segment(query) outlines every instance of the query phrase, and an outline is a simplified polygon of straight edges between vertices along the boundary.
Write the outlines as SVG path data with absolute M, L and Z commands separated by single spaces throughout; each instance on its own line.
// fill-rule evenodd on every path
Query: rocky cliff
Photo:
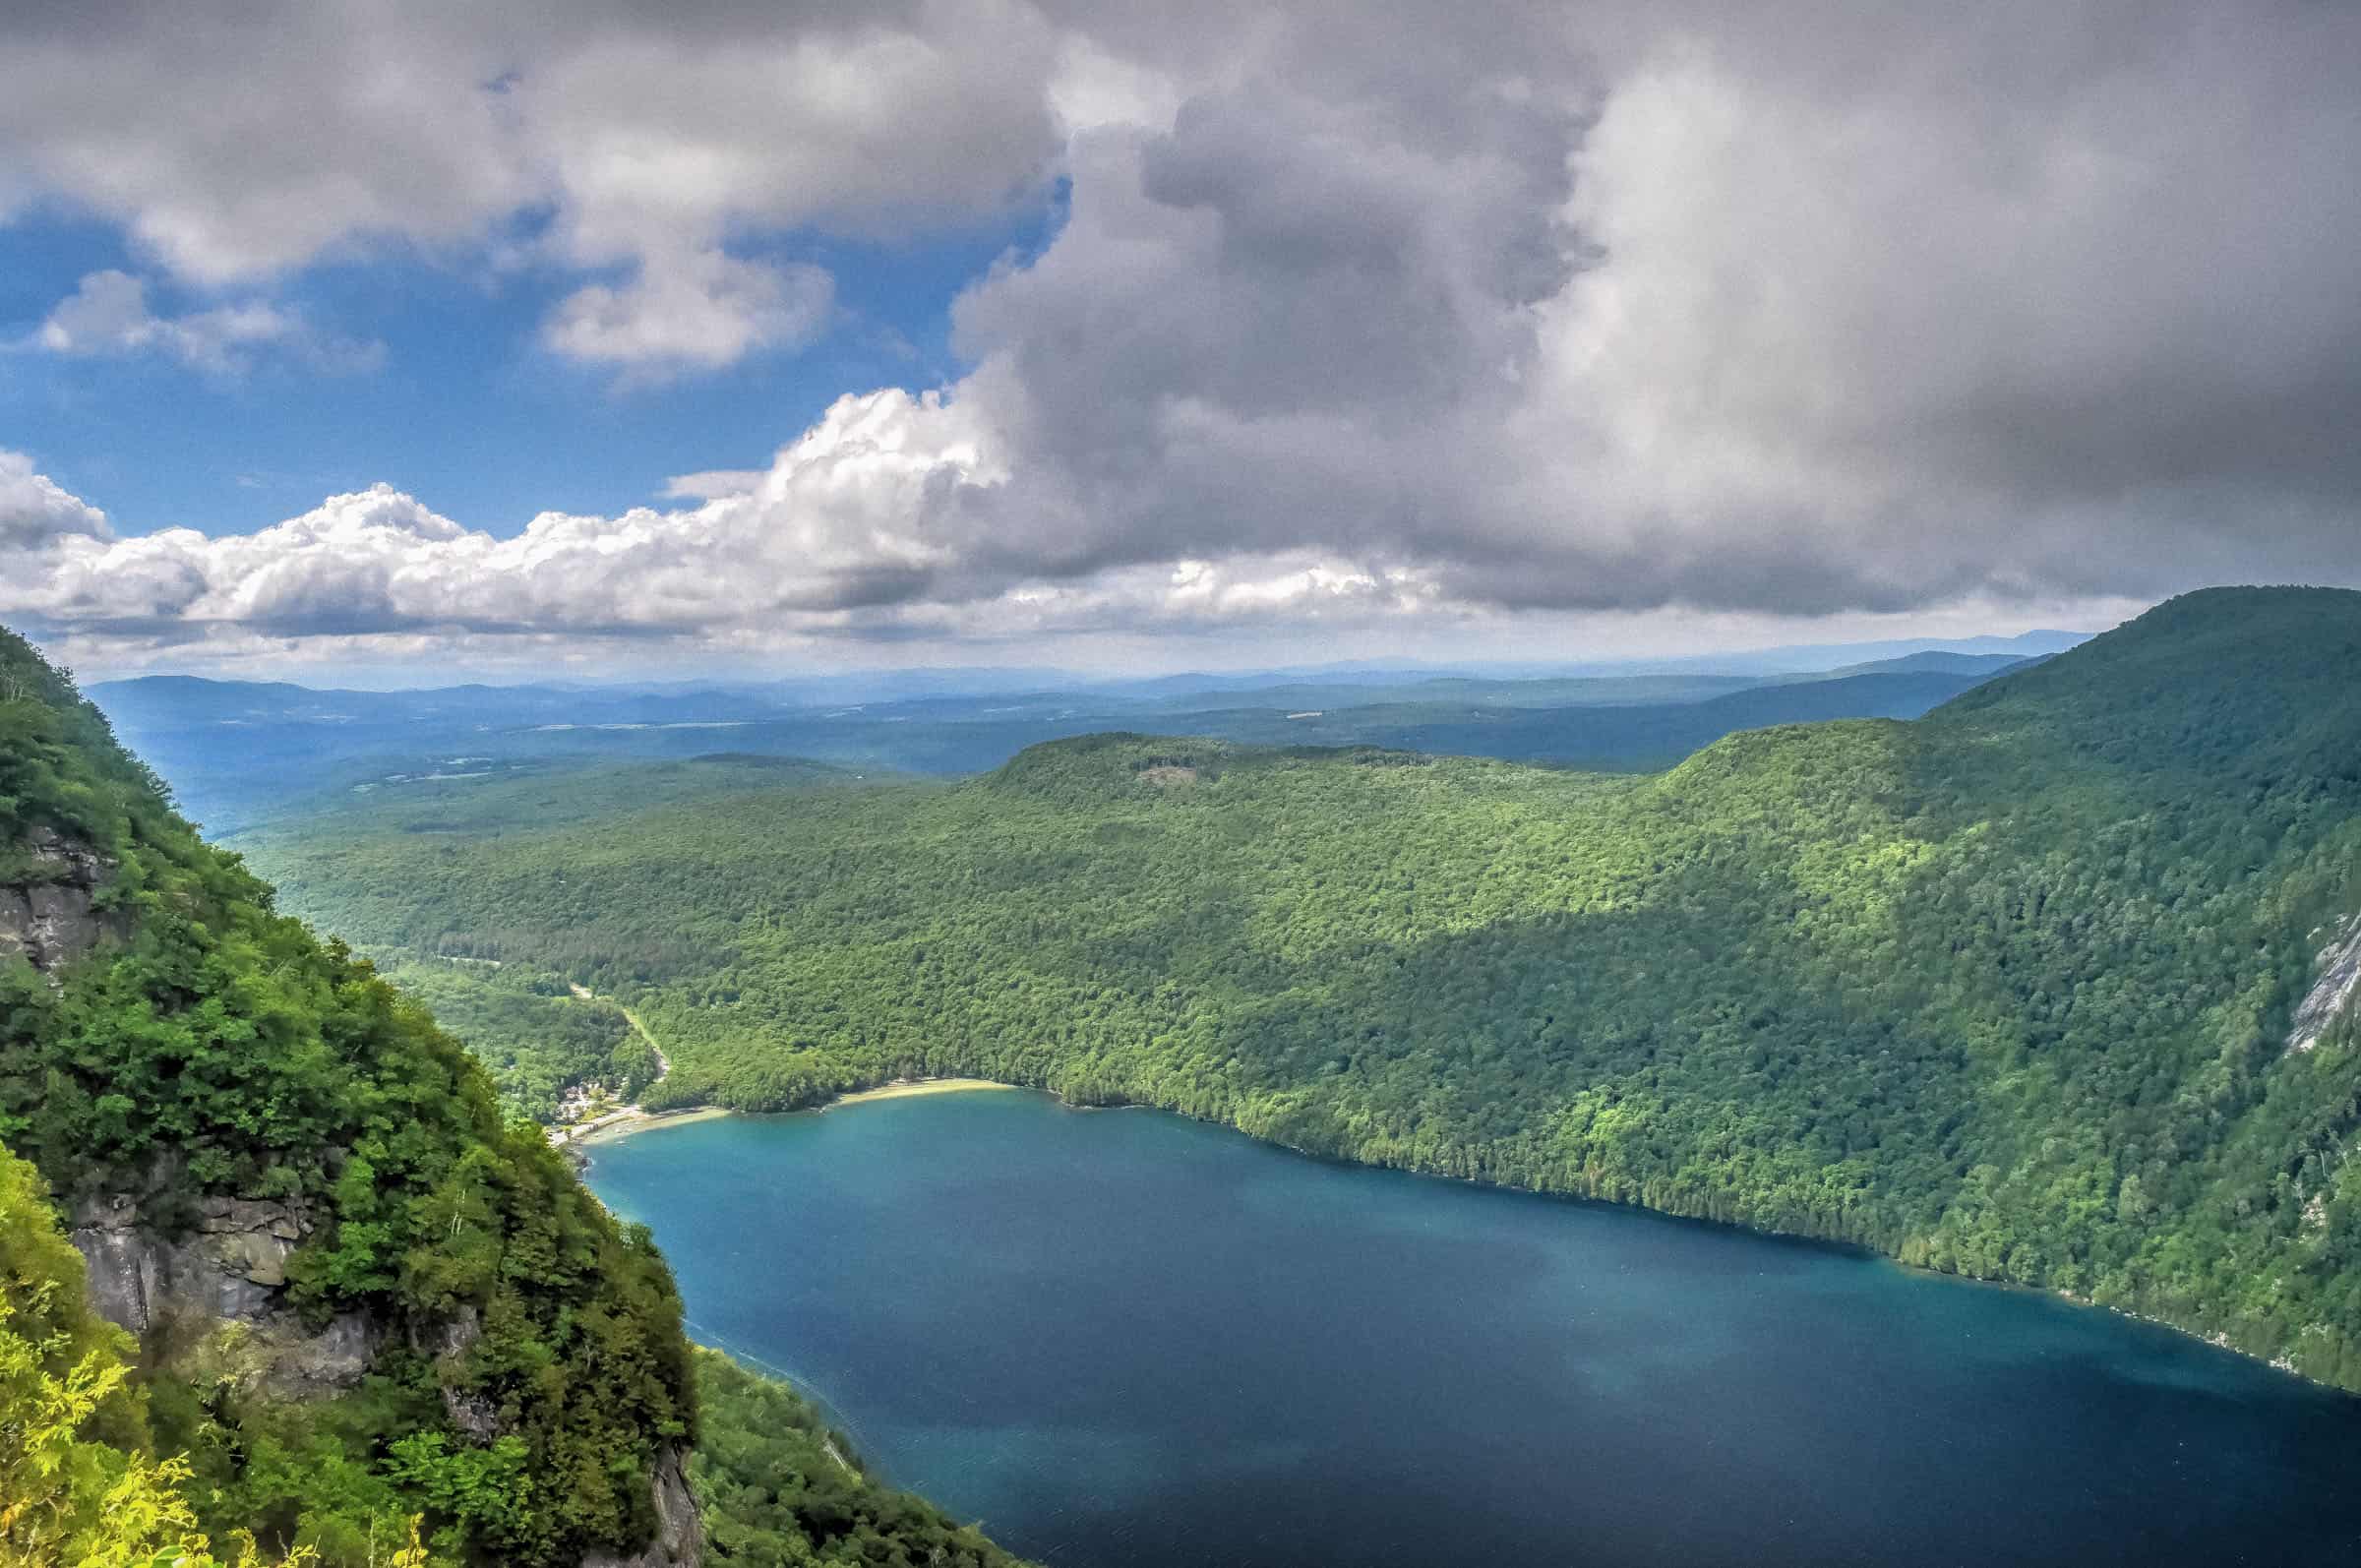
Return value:
M 72 1240 L 88 1262 L 91 1305 L 104 1317 L 139 1337 L 147 1360 L 227 1378 L 274 1398 L 314 1398 L 357 1386 L 388 1337 L 386 1326 L 365 1310 L 344 1311 L 315 1330 L 287 1302 L 287 1260 L 315 1227 L 307 1206 L 281 1201 L 208 1197 L 198 1201 L 193 1228 L 176 1236 L 170 1227 L 147 1219 L 137 1194 L 117 1192 L 82 1200 L 70 1215 Z
M 288 1261 L 317 1227 L 309 1205 L 294 1201 L 211 1197 L 199 1200 L 192 1223 L 182 1232 L 143 1211 L 156 1200 L 120 1190 L 81 1201 L 70 1215 L 70 1236 L 87 1261 L 91 1304 L 101 1316 L 138 1336 L 144 1360 L 206 1383 L 228 1380 L 245 1393 L 281 1401 L 323 1398 L 355 1388 L 395 1334 L 382 1316 L 362 1309 L 337 1313 L 323 1327 L 312 1327 L 288 1300 Z M 670 1445 L 660 1451 L 650 1479 L 656 1531 L 644 1547 L 627 1556 L 593 1549 L 581 1558 L 582 1568 L 699 1568 L 702 1524 L 686 1477 L 683 1449 Z M 411 1329 L 407 1340 L 446 1372 L 457 1370 L 481 1338 L 480 1316 L 468 1305 L 432 1327 Z M 489 1443 L 506 1433 L 492 1401 L 447 1379 L 441 1393 L 453 1427 L 477 1442 Z
M 197 1198 L 193 1214 L 156 1215 L 160 1195 L 176 1184 L 177 1163 L 166 1161 L 151 1171 L 141 1191 L 117 1190 L 87 1196 L 72 1207 L 70 1236 L 87 1261 L 91 1305 L 101 1316 L 136 1335 L 151 1362 L 196 1363 L 272 1397 L 308 1399 L 356 1386 L 387 1336 L 383 1325 L 361 1310 L 338 1313 L 322 1329 L 307 1325 L 286 1299 L 287 1260 L 317 1227 L 311 1204 L 295 1201 L 220 1196 Z M 0 885 L 0 959 L 21 955 L 54 986 L 61 970 L 107 938 L 122 939 L 128 923 L 100 909 L 100 895 L 117 868 L 91 846 L 42 826 L 26 833 L 15 876 Z
M 2361 914 L 2338 921 L 2329 943 L 2315 956 L 2315 982 L 2295 1009 L 2287 1042 L 2289 1050 L 2303 1053 L 2313 1049 L 2361 988 Z
M 18 860 L 21 870 L 0 883 L 0 959 L 21 955 L 45 975 L 91 949 L 104 934 L 122 935 L 122 922 L 97 910 L 97 895 L 113 870 L 112 863 L 90 846 L 44 826 L 28 831 Z
M 594 1551 L 583 1559 L 582 1568 L 699 1568 L 703 1537 L 702 1522 L 686 1475 L 686 1456 L 681 1448 L 666 1448 L 657 1461 L 653 1479 L 654 1505 L 659 1527 L 653 1539 L 639 1551 L 624 1557 Z
M 69 681 L 23 641 L 0 631 L 0 1139 L 38 1171 L 86 1263 L 92 1307 L 136 1336 L 149 1379 L 155 1453 L 190 1455 L 189 1500 L 207 1534 L 254 1530 L 269 1553 L 317 1548 L 321 1568 L 366 1568 L 385 1523 L 416 1512 L 454 1560 L 559 1568 L 586 1562 L 671 1568 L 696 1562 L 701 1530 L 682 1473 L 697 1415 L 677 1289 L 647 1237 L 608 1217 L 535 1129 L 514 1126 L 478 1062 L 345 948 L 276 911 L 273 890 L 200 837 Z M 355 1393 L 371 1388 L 314 1421 L 286 1407 Z

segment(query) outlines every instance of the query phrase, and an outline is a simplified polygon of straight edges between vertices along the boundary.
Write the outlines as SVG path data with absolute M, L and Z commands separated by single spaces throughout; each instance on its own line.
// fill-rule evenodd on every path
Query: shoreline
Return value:
M 870 1088 L 845 1092 L 816 1105 L 779 1113 L 748 1113 L 725 1107 L 699 1106 L 653 1112 L 633 1105 L 606 1115 L 594 1122 L 568 1129 L 551 1141 L 561 1149 L 611 1143 L 647 1130 L 732 1116 L 821 1114 L 842 1106 L 931 1095 L 972 1092 L 1031 1092 L 1024 1086 L 972 1077 L 932 1077 L 913 1079 L 897 1079 Z
M 563 1152 L 595 1142 L 609 1141 L 664 1120 L 695 1119 L 725 1114 L 720 1108 L 691 1107 L 650 1113 L 636 1101 L 587 1121 L 547 1129 L 550 1146 Z M 575 998 L 613 1005 L 657 1059 L 658 1071 L 647 1087 L 661 1083 L 671 1072 L 671 1060 L 636 1013 L 613 997 L 600 995 L 581 984 L 570 983 L 568 989 Z
M 783 1113 L 749 1113 L 709 1106 L 650 1114 L 633 1107 L 606 1119 L 596 1130 L 572 1140 L 576 1144 L 613 1141 L 652 1127 L 736 1116 L 823 1114 L 834 1108 L 862 1103 L 956 1092 L 1023 1092 L 1043 1094 L 1067 1111 L 1143 1109 L 1226 1128 L 1257 1143 L 1317 1161 L 1359 1170 L 1391 1171 L 1423 1178 L 1460 1182 L 1495 1191 L 1620 1210 L 1787 1241 L 1850 1251 L 1905 1272 L 1978 1287 L 2028 1293 L 2166 1331 L 2331 1393 L 2361 1399 L 2361 1389 L 2347 1388 L 2299 1368 L 2286 1356 L 2268 1357 L 2240 1348 L 2219 1330 L 2210 1332 L 2132 1308 L 2103 1302 L 2059 1288 L 1978 1277 L 1906 1262 L 1893 1254 L 1863 1243 L 1681 1213 L 1676 1210 L 1423 1170 L 1411 1166 L 1392 1166 L 1318 1152 L 1248 1132 L 1228 1119 L 1195 1116 L 1149 1102 L 1125 1102 L 1119 1106 L 1076 1105 L 1051 1089 L 973 1077 L 898 1078 L 871 1088 L 845 1092 L 813 1106 Z
M 567 1136 L 552 1141 L 561 1149 L 617 1141 L 634 1133 L 651 1128 L 724 1117 L 736 1114 L 723 1107 L 698 1107 L 651 1112 L 633 1106 L 601 1117 L 595 1122 L 569 1130 Z

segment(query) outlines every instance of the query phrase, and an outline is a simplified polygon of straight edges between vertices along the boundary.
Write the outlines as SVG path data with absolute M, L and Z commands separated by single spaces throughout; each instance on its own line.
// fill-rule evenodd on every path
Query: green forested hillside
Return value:
M 1933 1267 L 2055 1288 L 2150 1313 L 2361 1387 L 2361 1190 L 2343 1175 L 2361 1076 L 2349 1021 L 2306 1052 L 2284 1045 L 2316 954 L 2361 895 L 2361 595 L 2324 590 L 2221 590 L 2179 599 L 2080 649 L 1978 689 L 1916 722 L 1853 721 L 1735 734 L 1660 776 L 1610 779 L 1395 753 L 1252 751 L 1211 742 L 1108 736 L 1043 746 L 967 784 L 735 792 L 536 831 L 520 820 L 459 836 L 401 832 L 365 814 L 260 840 L 252 852 L 306 914 L 358 939 L 544 965 L 630 1000 L 675 1061 L 657 1097 L 775 1109 L 907 1071 L 966 1072 L 1181 1109 L 1307 1149 L 1852 1240 Z
M 282 913 L 272 889 L 172 813 L 151 774 L 114 743 L 103 718 L 25 643 L 0 632 L 0 1563 L 150 1562 L 151 1548 L 251 1533 L 270 1561 L 390 1563 L 416 1520 L 435 1563 L 571 1565 L 643 1548 L 664 1520 L 658 1476 L 676 1475 L 697 1435 L 697 1397 L 681 1304 L 644 1229 L 620 1225 L 581 1186 L 537 1126 L 499 1105 L 491 1080 L 411 997 Z M 510 1028 L 533 1051 L 597 1055 L 633 1082 L 649 1073 L 644 1046 L 529 977 L 459 997 L 478 1033 Z M 847 1482 L 874 1518 L 878 1562 L 917 1560 L 949 1527 Z M 772 1508 L 769 1538 L 817 1550 L 838 1536 L 833 1512 Z M 95 1321 L 101 1278 L 141 1321 L 138 1345 Z M 87 1280 L 60 1229 L 67 1214 L 109 1266 Z M 530 1092 L 546 1060 L 528 1052 L 513 1064 Z M 554 1043 L 547 1007 L 575 1009 Z
M 575 995 L 567 981 L 550 971 L 517 965 L 473 964 L 463 959 L 409 960 L 394 952 L 380 965 L 380 972 L 401 991 L 431 1009 L 440 1025 L 464 1042 L 484 1065 L 507 1104 L 545 1124 L 556 1120 L 567 1091 L 577 1084 L 596 1084 L 619 1102 L 630 1102 L 659 1075 L 658 1059 L 612 1000 Z
M 1017 1568 L 1017 1562 L 972 1527 L 963 1527 L 924 1500 L 872 1482 L 845 1441 L 826 1427 L 811 1405 L 781 1381 L 752 1373 L 718 1351 L 698 1349 L 696 1370 L 706 1428 L 689 1475 L 704 1511 L 709 1561 L 750 1568 L 831 1568 L 838 1564 L 887 1568 Z
M 316 1526 L 302 1543 L 262 1518 L 215 1542 L 203 1527 L 224 1514 L 182 1452 L 159 1455 L 149 1413 L 152 1396 L 184 1394 L 174 1379 L 134 1375 L 134 1339 L 96 1317 L 89 1299 L 83 1259 L 61 1234 L 38 1176 L 29 1164 L 0 1148 L 0 1562 L 15 1568 L 220 1568 L 224 1551 L 236 1568 L 262 1568 L 290 1548 L 338 1555 Z M 748 1371 L 717 1351 L 698 1350 L 694 1367 L 703 1431 L 687 1476 L 701 1508 L 705 1561 L 764 1568 L 852 1563 L 890 1568 L 1016 1568 L 1015 1559 L 919 1498 L 876 1484 L 839 1437 L 787 1385 Z M 435 1499 L 382 1484 L 388 1511 L 409 1504 L 417 1514 L 372 1513 L 363 1561 L 388 1568 L 430 1568 L 434 1558 L 419 1537 Z M 315 1505 L 332 1505 L 368 1486 L 360 1454 L 315 1442 L 305 1454 L 275 1456 L 273 1463 L 315 1490 Z M 391 1436 L 392 1454 L 415 1470 L 418 1455 L 449 1450 L 449 1437 L 417 1429 Z
M 643 1234 L 618 1227 L 532 1126 L 508 1119 L 480 1069 L 416 1005 L 274 906 L 271 890 L 176 818 L 146 770 L 115 746 L 102 718 L 22 643 L 1 638 L 0 656 L 0 878 L 34 907 L 91 905 L 74 941 L 52 955 L 0 954 L 0 1139 L 36 1164 L 64 1206 L 125 1193 L 160 1245 L 192 1233 L 207 1199 L 273 1205 L 313 1227 L 285 1265 L 289 1300 L 315 1325 L 352 1313 L 390 1341 L 363 1381 L 333 1398 L 292 1407 L 207 1382 L 159 1376 L 151 1408 L 158 1452 L 189 1454 L 203 1522 L 216 1537 L 241 1526 L 355 1563 L 404 1515 L 426 1512 L 446 1554 L 525 1563 L 573 1562 L 592 1548 L 637 1548 L 653 1531 L 650 1477 L 660 1451 L 695 1435 L 686 1348 L 672 1280 Z M 492 1414 L 498 1441 L 462 1440 L 445 1396 Z M 439 1357 L 399 1348 L 450 1345 Z

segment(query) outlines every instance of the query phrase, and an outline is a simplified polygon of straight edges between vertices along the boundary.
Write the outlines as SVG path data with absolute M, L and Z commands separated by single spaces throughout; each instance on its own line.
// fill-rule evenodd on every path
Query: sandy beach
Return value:
M 734 1115 L 726 1108 L 702 1107 L 679 1111 L 649 1113 L 635 1106 L 600 1118 L 594 1123 L 569 1133 L 567 1137 L 558 1141 L 560 1147 L 612 1142 L 636 1132 L 659 1126 L 672 1126 Z
M 976 1078 L 949 1077 L 896 1080 L 874 1088 L 841 1095 L 817 1108 L 822 1111 L 865 1102 L 946 1093 L 980 1091 L 1015 1091 L 1017 1086 Z
M 635 1106 L 613 1112 L 588 1124 L 564 1130 L 564 1135 L 553 1140 L 561 1147 L 608 1143 L 654 1127 L 679 1125 L 740 1114 L 725 1108 L 702 1107 L 679 1111 L 648 1113 Z M 1016 1091 L 1016 1086 L 976 1078 L 930 1078 L 894 1081 L 874 1088 L 841 1095 L 809 1111 L 821 1112 L 859 1103 L 945 1093 L 985 1091 Z

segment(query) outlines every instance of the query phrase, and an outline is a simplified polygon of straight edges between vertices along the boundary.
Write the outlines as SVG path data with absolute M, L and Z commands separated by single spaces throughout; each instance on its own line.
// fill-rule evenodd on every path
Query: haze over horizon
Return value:
M 2016 5 L 1956 15 L 1835 4 L 1408 8 L 1073 6 L 1058 0 L 757 7 L 118 4 L 14 6 L 0 24 L 0 618 L 92 677 L 167 669 L 334 685 L 1012 665 L 1146 674 L 1377 658 L 1555 662 L 2112 626 L 2171 593 L 2221 581 L 2361 584 L 2361 291 L 2350 285 L 2361 221 L 2361 12 L 2314 5 Z

